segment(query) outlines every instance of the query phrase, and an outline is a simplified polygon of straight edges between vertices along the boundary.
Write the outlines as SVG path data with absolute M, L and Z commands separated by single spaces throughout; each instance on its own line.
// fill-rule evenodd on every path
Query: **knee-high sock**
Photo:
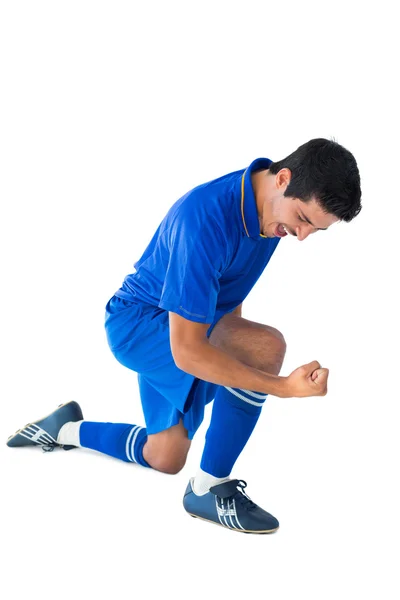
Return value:
M 127 462 L 135 462 L 143 466 L 150 467 L 143 457 L 143 447 L 147 440 L 147 432 L 145 428 L 135 425 L 119 423 L 97 422 L 82 421 L 79 425 L 78 441 L 81 446 L 87 448 L 109 455 Z M 59 436 L 60 443 L 68 444 L 68 432 L 66 429 L 64 434 L 61 428 Z
M 206 440 L 201 462 L 201 469 L 207 473 L 219 478 L 228 477 L 236 461 L 251 435 L 257 422 L 267 395 L 252 391 L 220 386 L 217 391 L 214 401 L 210 425 L 206 435 Z

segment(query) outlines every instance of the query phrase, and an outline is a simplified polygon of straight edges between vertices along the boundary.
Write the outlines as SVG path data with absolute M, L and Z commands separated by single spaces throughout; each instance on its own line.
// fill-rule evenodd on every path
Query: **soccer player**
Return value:
M 279 376 L 285 354 L 284 336 L 273 327 L 242 318 L 240 307 L 267 265 L 282 238 L 291 235 L 302 241 L 317 231 L 324 230 L 337 221 L 350 221 L 362 210 L 359 172 L 353 154 L 336 142 L 324 139 L 312 139 L 278 163 L 265 158 L 256 159 L 248 167 L 195 187 L 171 206 L 135 267 L 106 305 L 105 328 L 110 349 L 121 364 L 136 372 L 146 426 L 121 423 L 102 423 L 83 420 L 82 412 L 76 401 L 62 405 L 48 417 L 30 424 L 9 438 L 8 446 L 41 445 L 46 451 L 60 445 L 67 449 L 81 446 L 169 474 L 179 473 L 185 463 L 192 439 L 203 420 L 205 404 L 214 401 L 199 471 L 189 482 L 183 499 L 184 507 L 191 515 L 240 532 L 269 533 L 279 528 L 278 520 L 253 502 L 245 492 L 246 482 L 230 477 L 235 462 L 252 434 L 268 394 L 283 397 L 324 396 L 327 392 L 328 370 L 315 361 L 299 367 L 287 376 Z

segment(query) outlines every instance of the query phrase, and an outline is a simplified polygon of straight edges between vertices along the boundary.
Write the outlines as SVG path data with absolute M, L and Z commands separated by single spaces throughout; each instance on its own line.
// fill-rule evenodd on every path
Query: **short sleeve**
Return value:
M 220 287 L 219 282 L 224 266 L 226 253 L 226 244 L 222 231 L 215 221 L 183 214 L 176 218 L 170 229 L 163 234 L 168 238 L 164 240 L 168 247 L 168 262 L 159 305 L 163 309 L 176 313 L 189 320 L 201 323 L 211 323 L 215 315 L 218 295 Z

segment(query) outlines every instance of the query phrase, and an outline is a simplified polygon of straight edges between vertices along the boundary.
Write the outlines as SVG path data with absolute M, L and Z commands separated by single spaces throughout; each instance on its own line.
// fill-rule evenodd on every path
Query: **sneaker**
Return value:
M 7 444 L 9 447 L 28 446 L 33 446 L 37 445 L 41 446 L 44 451 L 52 451 L 56 447 L 61 447 L 65 450 L 70 450 L 77 446 L 63 445 L 57 443 L 57 436 L 62 426 L 67 422 L 83 420 L 83 416 L 82 411 L 78 403 L 74 401 L 71 401 L 60 405 L 56 410 L 46 417 L 42 419 L 27 425 L 8 438 Z
M 196 495 L 193 490 L 192 483 L 195 479 L 191 479 L 186 490 L 183 501 L 184 508 L 191 516 L 215 523 L 226 528 L 246 533 L 272 533 L 279 528 L 278 520 L 255 504 L 244 491 L 247 485 L 243 480 L 234 479 L 210 488 L 210 491 L 203 495 Z

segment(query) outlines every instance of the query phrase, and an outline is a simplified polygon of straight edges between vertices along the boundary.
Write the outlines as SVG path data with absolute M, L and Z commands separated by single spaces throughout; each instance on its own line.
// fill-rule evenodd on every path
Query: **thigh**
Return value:
M 156 434 L 177 425 L 181 418 L 191 440 L 203 420 L 205 405 L 214 398 L 216 385 L 200 380 L 178 368 L 173 358 L 170 345 L 168 312 L 157 308 L 122 300 L 114 297 L 107 307 L 106 328 L 110 347 L 115 357 L 123 366 L 137 372 L 141 399 L 148 435 Z
M 147 306 L 137 302 L 124 300 L 114 296 L 107 304 L 105 326 L 108 344 L 116 359 L 128 368 L 137 372 L 143 372 L 170 363 L 172 357 L 169 345 L 169 336 L 168 313 L 156 307 Z

